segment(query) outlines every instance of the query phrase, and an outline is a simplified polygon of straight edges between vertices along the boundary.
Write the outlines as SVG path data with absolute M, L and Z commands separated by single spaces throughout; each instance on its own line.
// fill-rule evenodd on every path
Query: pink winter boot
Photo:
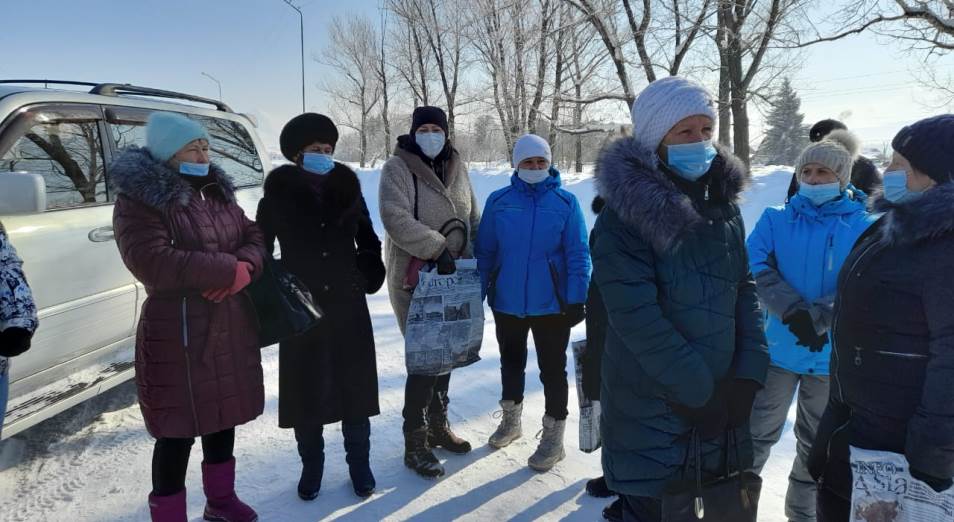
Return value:
M 152 522 L 187 522 L 186 499 L 186 490 L 184 489 L 175 494 L 167 496 L 157 496 L 153 494 L 149 494 L 149 503 L 151 518 Z
M 235 461 L 234 457 L 228 461 L 220 464 L 212 464 L 202 463 L 203 485 L 207 501 L 204 513 L 205 521 L 222 522 L 254 522 L 258 521 L 258 516 L 252 508 L 245 504 L 236 496 L 234 488 L 235 470 Z

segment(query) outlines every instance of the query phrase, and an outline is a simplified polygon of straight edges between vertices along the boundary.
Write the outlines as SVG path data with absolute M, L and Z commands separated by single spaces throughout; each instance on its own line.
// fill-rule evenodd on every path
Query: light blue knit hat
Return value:
M 210 140 L 207 130 L 198 122 L 180 114 L 168 112 L 154 112 L 148 118 L 146 128 L 146 147 L 154 158 L 162 162 L 167 161 L 188 143 L 198 139 Z
M 643 146 L 656 150 L 664 137 L 678 122 L 690 116 L 703 115 L 716 120 L 715 104 L 711 95 L 707 89 L 698 83 L 676 76 L 670 76 L 651 82 L 634 100 L 631 111 L 634 138 Z

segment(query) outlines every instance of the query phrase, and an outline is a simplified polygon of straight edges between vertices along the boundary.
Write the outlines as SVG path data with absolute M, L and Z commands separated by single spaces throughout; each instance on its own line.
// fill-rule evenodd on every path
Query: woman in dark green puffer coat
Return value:
M 714 149 L 711 140 L 715 116 L 711 98 L 702 86 L 673 76 L 650 84 L 633 105 L 634 137 L 620 139 L 602 152 L 596 173 L 598 191 L 607 203 L 594 228 L 593 271 L 608 317 L 601 385 L 603 467 L 608 486 L 623 497 L 624 518 L 650 522 L 661 518 L 660 498 L 667 483 L 680 477 L 692 429 L 697 429 L 703 438 L 703 470 L 720 470 L 725 429 L 735 429 L 741 448 L 739 466 L 750 467 L 752 458 L 748 421 L 754 394 L 764 381 L 769 362 L 762 317 L 747 260 L 744 225 L 737 202 L 749 175 L 743 165 L 726 151 Z

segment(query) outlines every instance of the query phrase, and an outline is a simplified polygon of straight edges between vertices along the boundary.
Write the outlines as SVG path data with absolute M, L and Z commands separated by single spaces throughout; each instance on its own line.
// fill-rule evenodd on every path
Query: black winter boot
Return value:
M 349 466 L 349 472 L 356 495 L 362 498 L 368 498 L 374 493 L 376 485 L 375 479 L 371 471 L 369 463 L 370 441 L 370 423 L 366 418 L 363 422 L 355 423 L 342 422 L 342 429 L 346 454 L 346 460 Z
M 319 493 L 323 476 L 324 454 L 323 425 L 314 426 L 296 427 L 294 430 L 300 456 L 302 460 L 302 471 L 298 486 L 298 494 L 301 499 L 307 501 L 315 500 Z
M 602 476 L 589 480 L 586 484 L 586 492 L 591 496 L 599 498 L 606 498 L 615 495 L 613 491 L 609 489 L 604 476 Z
M 604 519 L 610 522 L 622 522 L 623 518 L 622 507 L 622 500 L 619 497 L 603 509 L 602 515 Z
M 435 392 L 435 399 L 430 406 L 428 410 L 428 435 L 427 440 L 430 447 L 435 448 L 440 447 L 457 454 L 464 454 L 470 452 L 472 448 L 471 444 L 467 441 L 457 436 L 451 431 L 447 416 L 449 399 L 446 392 Z
M 422 427 L 409 432 L 404 431 L 405 443 L 405 452 L 404 461 L 406 466 L 412 469 L 421 476 L 428 478 L 435 478 L 444 475 L 444 469 L 427 444 L 427 427 Z

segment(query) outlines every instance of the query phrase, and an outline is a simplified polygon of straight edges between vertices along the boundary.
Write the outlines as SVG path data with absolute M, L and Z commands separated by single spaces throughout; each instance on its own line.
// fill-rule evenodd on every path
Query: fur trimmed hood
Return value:
M 600 155 L 595 175 L 598 194 L 623 222 L 636 228 L 644 238 L 650 242 L 657 253 L 667 252 L 681 233 L 703 220 L 689 195 L 681 190 L 671 176 L 660 168 L 655 151 L 643 147 L 632 138 L 622 138 L 607 146 Z M 736 204 L 750 177 L 749 173 L 740 160 L 723 148 L 717 145 L 718 155 L 708 173 L 710 192 L 714 198 Z
M 876 210 L 885 213 L 881 239 L 884 243 L 894 246 L 911 245 L 926 240 L 934 239 L 954 233 L 954 182 L 947 182 L 932 189 L 916 200 L 898 204 L 882 199 L 877 200 L 874 205 Z
M 187 207 L 195 192 L 190 183 L 164 163 L 155 159 L 146 148 L 132 146 L 127 149 L 110 165 L 109 174 L 111 188 L 116 195 L 125 195 L 156 209 L 163 209 L 174 203 Z M 224 198 L 230 202 L 235 202 L 235 187 L 231 178 L 216 164 L 212 163 L 209 170 L 209 183 L 215 183 Z

